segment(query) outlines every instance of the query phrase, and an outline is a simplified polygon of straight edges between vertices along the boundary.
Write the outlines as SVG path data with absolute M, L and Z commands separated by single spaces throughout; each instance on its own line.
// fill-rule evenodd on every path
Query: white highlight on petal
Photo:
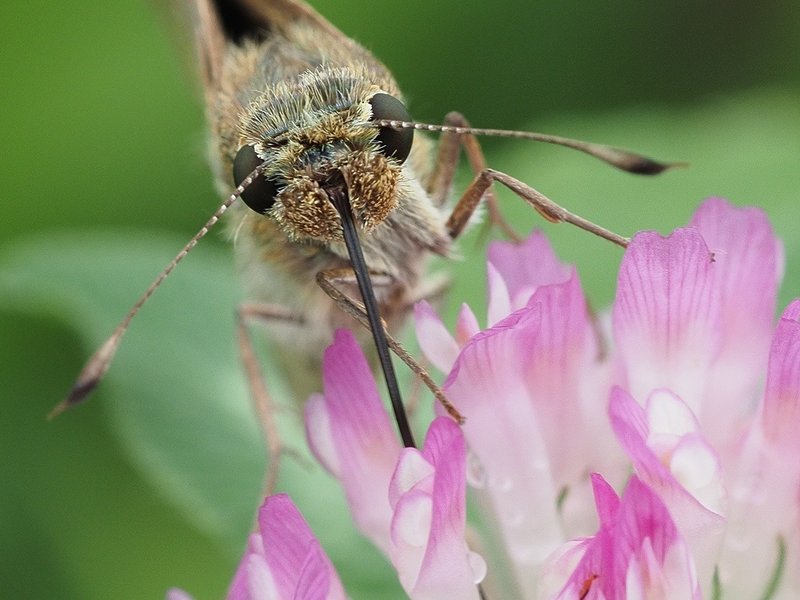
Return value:
M 246 557 L 247 587 L 250 600 L 281 600 L 281 597 L 264 556 L 254 553 Z
M 680 484 L 696 499 L 707 508 L 719 514 L 725 514 L 725 500 L 726 496 L 721 474 L 721 468 L 717 456 L 709 445 L 698 436 L 687 436 L 674 449 L 669 465 L 670 470 Z
M 487 574 L 488 567 L 484 558 L 479 554 L 469 550 L 467 558 L 468 563 L 473 575 L 473 583 L 478 584 L 484 580 Z
M 401 453 L 389 487 L 389 496 L 390 502 L 393 507 L 402 495 L 415 488 L 430 493 L 433 485 L 434 467 L 422 455 L 416 448 L 405 448 Z
M 698 422 L 689 407 L 670 391 L 663 389 L 653 391 L 646 401 L 646 408 L 651 435 L 665 434 L 678 437 L 698 430 Z
M 421 492 L 407 495 L 396 505 L 395 516 L 392 525 L 392 540 L 395 544 L 424 550 L 429 536 L 432 518 L 432 499 L 430 495 Z M 415 555 L 419 559 L 420 565 L 424 554 Z
M 680 398 L 668 390 L 660 389 L 650 394 L 645 403 L 649 433 L 647 437 L 647 445 L 682 487 L 706 508 L 718 514 L 724 514 L 726 494 L 722 479 L 722 471 L 718 455 L 702 435 L 699 424 L 693 412 Z
M 324 397 L 320 394 L 313 394 L 307 401 L 305 409 L 305 415 L 307 439 L 312 452 L 325 469 L 335 477 L 340 478 L 340 467 L 336 445 L 331 428 L 329 412 L 326 410 Z

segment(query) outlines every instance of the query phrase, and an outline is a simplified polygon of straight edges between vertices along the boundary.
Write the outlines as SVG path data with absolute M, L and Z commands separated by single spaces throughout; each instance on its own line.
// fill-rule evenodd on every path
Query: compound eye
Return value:
M 400 162 L 404 162 L 410 153 L 413 140 L 414 130 L 411 128 L 395 129 L 387 127 L 381 127 L 376 140 L 381 147 L 381 151 L 385 156 L 394 158 Z M 389 94 L 376 93 L 369 102 L 372 107 L 372 117 L 374 121 L 384 120 L 403 121 L 407 122 L 412 120 L 410 115 L 403 103 Z
M 250 209 L 260 214 L 264 214 L 274 205 L 279 189 L 277 183 L 266 178 L 262 173 L 242 193 L 241 198 Z M 233 168 L 234 185 L 239 186 L 250 173 L 263 162 L 253 147 L 248 145 L 241 148 L 234 159 Z

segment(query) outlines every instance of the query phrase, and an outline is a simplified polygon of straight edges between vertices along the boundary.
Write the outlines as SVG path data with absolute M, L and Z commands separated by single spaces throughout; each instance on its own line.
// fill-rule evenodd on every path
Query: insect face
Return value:
M 252 101 L 244 112 L 239 127 L 241 145 L 232 161 L 234 181 L 237 185 L 260 163 L 266 164 L 263 173 L 242 197 L 251 209 L 275 220 L 286 236 L 293 241 L 313 241 L 325 243 L 342 240 L 341 218 L 329 199 L 333 195 L 346 195 L 357 224 L 364 233 L 370 233 L 396 208 L 403 195 L 397 192 L 404 180 L 403 163 L 411 151 L 413 129 L 396 130 L 375 127 L 372 122 L 378 119 L 409 120 L 410 116 L 401 102 L 364 78 L 354 77 L 353 69 L 321 69 L 302 74 L 297 82 L 291 84 L 279 83 Z

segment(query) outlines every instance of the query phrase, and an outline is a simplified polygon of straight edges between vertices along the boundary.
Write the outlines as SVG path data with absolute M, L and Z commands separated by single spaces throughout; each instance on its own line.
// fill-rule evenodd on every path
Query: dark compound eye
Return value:
M 405 161 L 410 152 L 413 140 L 414 130 L 410 128 L 394 129 L 386 127 L 380 129 L 376 140 L 383 148 L 383 155 L 393 157 L 401 162 Z M 385 93 L 376 93 L 370 101 L 373 120 L 412 121 L 411 117 L 406 108 L 399 100 Z
M 246 205 L 257 213 L 263 214 L 273 206 L 279 190 L 277 183 L 260 174 L 246 189 L 241 196 Z M 233 168 L 233 176 L 236 187 L 259 165 L 264 161 L 257 155 L 254 148 L 248 145 L 241 148 L 234 159 Z

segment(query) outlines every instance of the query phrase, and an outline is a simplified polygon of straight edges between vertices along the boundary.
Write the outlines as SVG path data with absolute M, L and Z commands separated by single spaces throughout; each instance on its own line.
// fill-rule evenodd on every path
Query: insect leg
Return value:
M 477 175 L 488 168 L 480 145 L 476 136 L 468 133 L 460 134 L 450 131 L 444 131 L 440 137 L 435 167 L 428 183 L 427 189 L 432 199 L 437 206 L 444 206 L 450 192 L 458 166 L 460 151 L 463 148 L 472 172 Z M 486 199 L 489 215 L 489 222 L 498 227 L 510 240 L 521 241 L 520 237 L 502 216 L 496 198 L 490 187 L 486 192 Z M 472 126 L 460 112 L 449 112 L 444 119 L 443 125 L 468 128 Z
M 265 486 L 266 495 L 274 493 L 279 471 L 281 458 L 288 451 L 284 445 L 278 429 L 275 417 L 277 407 L 269 392 L 260 368 L 248 327 L 248 323 L 278 321 L 298 323 L 302 322 L 291 310 L 283 306 L 270 304 L 244 303 L 237 307 L 237 335 L 240 354 L 254 405 L 264 436 L 267 447 L 269 464 Z
M 562 222 L 567 222 L 607 240 L 624 248 L 629 244 L 629 239 L 613 232 L 568 211 L 528 185 L 504 173 L 491 169 L 484 169 L 473 180 L 455 206 L 446 224 L 448 232 L 451 238 L 455 238 L 460 235 L 484 195 L 494 182 L 499 182 L 523 199 L 547 220 L 555 223 Z
M 334 301 L 338 308 L 359 322 L 365 328 L 370 329 L 364 306 L 359 302 L 351 298 L 339 287 L 343 284 L 353 284 L 355 280 L 354 272 L 347 268 L 341 268 L 317 272 L 316 280 L 321 289 Z M 450 402 L 429 374 L 386 329 L 385 321 L 381 320 L 389 347 L 429 389 L 434 395 L 436 399 L 453 419 L 460 423 L 464 423 L 464 418 Z M 379 286 L 381 277 L 388 277 L 384 274 L 376 273 L 372 284 Z

